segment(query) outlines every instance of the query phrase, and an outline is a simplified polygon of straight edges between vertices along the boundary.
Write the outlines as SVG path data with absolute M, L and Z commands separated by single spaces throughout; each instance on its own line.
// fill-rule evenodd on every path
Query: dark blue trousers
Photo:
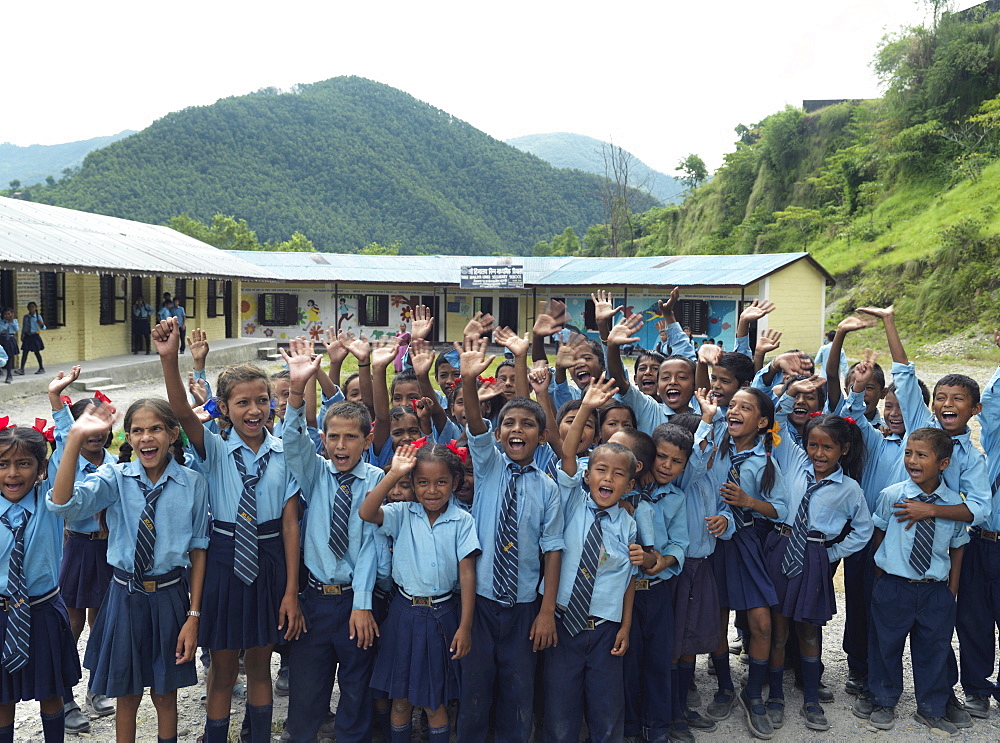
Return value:
M 493 736 L 495 743 L 529 740 L 532 726 L 536 656 L 529 635 L 540 606 L 538 601 L 508 605 L 477 595 L 472 633 L 472 651 L 459 661 L 461 693 L 457 725 L 457 739 L 462 743 L 484 741 L 491 730 L 490 721 L 491 709 L 495 710 Z
M 902 655 L 905 641 L 909 635 L 914 688 L 918 711 L 929 717 L 943 717 L 952 688 L 948 666 L 955 623 L 956 601 L 946 582 L 914 583 L 895 575 L 885 574 L 876 579 L 873 590 L 869 642 L 869 686 L 874 705 L 895 707 L 903 690 L 903 672 Z
M 566 631 L 561 620 L 556 620 L 559 639 L 558 645 L 546 650 L 543 673 L 545 689 L 545 742 L 550 743 L 575 743 L 579 740 L 585 709 L 591 742 L 596 743 L 620 743 L 624 735 L 624 695 L 623 658 L 611 654 L 621 624 L 614 622 L 605 622 L 596 626 L 594 630 L 583 630 L 572 638 Z
M 961 669 L 961 684 L 966 694 L 977 694 L 989 697 L 997 694 L 997 685 L 991 679 L 997 672 L 996 658 L 997 644 L 995 628 L 1000 626 L 1000 543 L 986 540 L 973 536 L 964 551 L 957 606 L 956 628 L 958 633 Z
M 287 729 L 292 741 L 304 742 L 315 740 L 320 724 L 327 718 L 335 674 L 338 681 L 341 694 L 335 721 L 335 736 L 340 743 L 351 743 L 371 740 L 372 697 L 369 687 L 376 652 L 374 647 L 366 650 L 357 647 L 357 639 L 350 639 L 349 621 L 353 605 L 353 591 L 337 596 L 324 596 L 316 589 L 308 586 L 299 597 L 308 632 L 289 645 L 288 659 L 289 675 L 289 701 Z
M 634 602 L 628 649 L 623 659 L 625 699 L 625 736 L 643 736 L 651 743 L 665 743 L 668 739 L 672 719 L 682 719 L 684 710 L 672 710 L 671 663 L 673 657 L 674 617 L 671 589 L 666 580 L 650 584 L 649 590 L 636 590 Z
M 847 655 L 848 667 L 850 672 L 864 678 L 868 677 L 868 632 L 869 614 L 874 578 L 873 552 L 870 541 L 866 547 L 843 559 L 846 615 L 842 649 Z

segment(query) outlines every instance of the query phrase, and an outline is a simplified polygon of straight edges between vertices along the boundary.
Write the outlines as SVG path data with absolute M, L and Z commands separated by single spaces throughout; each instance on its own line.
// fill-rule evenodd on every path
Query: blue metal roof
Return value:
M 524 282 L 526 286 L 642 286 L 704 286 L 737 287 L 748 286 L 799 260 L 806 259 L 832 284 L 833 277 L 806 252 L 753 255 L 702 255 L 656 256 L 624 258 L 454 256 L 450 255 L 404 255 L 400 256 L 256 251 L 225 251 L 235 258 L 258 266 L 286 281 L 311 281 L 420 284 L 458 286 L 461 266 L 520 264 L 524 266 Z

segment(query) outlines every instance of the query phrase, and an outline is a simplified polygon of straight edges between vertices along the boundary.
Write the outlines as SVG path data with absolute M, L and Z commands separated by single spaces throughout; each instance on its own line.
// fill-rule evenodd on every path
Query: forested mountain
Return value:
M 132 137 L 89 154 L 78 174 L 52 186 L 33 190 L 32 198 L 46 203 L 160 224 L 183 212 L 207 224 L 219 213 L 246 220 L 262 241 L 283 240 L 295 232 L 304 233 L 319 250 L 353 252 L 370 243 L 398 244 L 401 251 L 479 254 L 527 252 L 537 240 L 572 225 L 581 230 L 603 220 L 598 178 L 587 173 L 556 169 L 397 89 L 359 77 L 343 77 L 298 87 L 292 92 L 266 90 L 172 113 Z
M 88 153 L 132 134 L 134 130 L 125 130 L 117 134 L 79 141 L 52 145 L 41 145 L 19 146 L 8 143 L 0 143 L 0 183 L 5 185 L 12 181 L 18 181 L 24 185 L 40 183 L 50 176 L 57 180 L 65 175 L 64 171 L 78 167 Z
M 605 176 L 607 164 L 605 155 L 610 144 L 594 138 L 572 133 L 559 132 L 527 135 L 505 140 L 509 144 L 523 151 L 536 155 L 557 168 L 570 168 Z M 631 153 L 626 153 L 631 159 L 633 181 L 665 204 L 677 203 L 682 200 L 686 189 L 677 178 L 652 169 Z

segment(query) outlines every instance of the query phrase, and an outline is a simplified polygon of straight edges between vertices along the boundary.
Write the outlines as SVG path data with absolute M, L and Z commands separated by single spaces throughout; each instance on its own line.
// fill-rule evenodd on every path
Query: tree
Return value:
M 635 173 L 635 158 L 621 147 L 612 143 L 602 143 L 602 152 L 605 168 L 605 177 L 600 188 L 600 195 L 608 229 L 608 238 L 609 252 L 612 257 L 623 255 L 631 256 L 635 254 L 635 238 L 634 213 L 647 210 L 652 204 L 651 198 L 648 194 L 648 176 L 638 179 Z
M 185 213 L 169 219 L 167 225 L 173 229 L 203 242 L 225 250 L 269 250 L 295 252 L 315 252 L 314 244 L 302 233 L 295 231 L 289 240 L 282 242 L 269 242 L 262 245 L 257 237 L 256 232 L 250 228 L 246 220 L 223 214 L 217 214 L 213 217 L 211 225 L 207 225 Z
M 377 242 L 373 242 L 366 245 L 357 252 L 361 255 L 399 255 L 399 250 L 401 246 L 399 242 L 393 242 L 387 245 L 382 245 Z
M 708 170 L 701 157 L 691 152 L 687 157 L 679 161 L 675 170 L 683 173 L 680 181 L 687 189 L 692 190 L 696 188 L 708 178 Z
M 9 183 L 10 189 L 15 191 L 19 189 L 21 185 L 20 181 L 16 179 L 9 181 Z
M 803 251 L 807 250 L 808 238 L 821 222 L 823 217 L 819 210 L 790 205 L 784 210 L 772 213 L 777 225 L 787 224 L 797 230 L 802 241 Z

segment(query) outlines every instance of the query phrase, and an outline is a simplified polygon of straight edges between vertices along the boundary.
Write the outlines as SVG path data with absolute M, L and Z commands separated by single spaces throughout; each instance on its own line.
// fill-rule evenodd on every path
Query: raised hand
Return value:
M 338 337 L 336 329 L 332 326 L 326 329 L 323 342 L 330 360 L 331 365 L 342 364 L 350 352 L 346 345 Z
M 371 344 L 371 361 L 373 368 L 380 369 L 385 369 L 392 363 L 396 356 L 399 344 L 397 338 L 391 338 L 387 340 L 382 340 Z
M 877 321 L 874 317 L 862 318 L 851 315 L 843 319 L 838 325 L 837 330 L 843 333 L 852 332 L 873 326 Z M 864 310 L 857 310 L 861 312 Z
M 289 369 L 291 386 L 294 389 L 303 389 L 308 382 L 316 373 L 320 365 L 321 357 L 313 352 L 304 338 L 291 338 L 288 350 L 279 347 L 279 351 Z
M 789 376 L 799 376 L 808 372 L 811 374 L 812 368 L 808 356 L 800 352 L 794 351 L 787 352 L 776 357 L 771 361 L 772 367 L 779 369 Z
M 89 404 L 82 415 L 76 419 L 70 433 L 82 441 L 92 438 L 107 436 L 109 430 L 113 425 L 117 411 L 113 405 L 105 403 Z
M 48 385 L 48 394 L 59 396 L 75 381 L 79 378 L 81 371 L 81 366 L 77 365 L 72 367 L 71 371 L 67 374 L 62 371 L 58 372 Z
M 855 365 L 853 372 L 852 386 L 855 391 L 863 392 L 874 376 L 874 368 L 878 354 L 869 349 L 865 349 L 865 353 L 864 358 Z
M 516 357 L 526 356 L 530 348 L 530 340 L 527 338 L 521 338 L 508 327 L 504 327 L 494 331 L 494 341 L 499 345 L 506 347 Z
M 592 300 L 594 304 L 595 320 L 599 323 L 603 321 L 610 323 L 615 315 L 623 310 L 623 306 L 614 306 L 611 293 L 603 289 L 591 294 Z
M 430 343 L 422 339 L 414 338 L 409 347 L 409 356 L 414 372 L 418 377 L 430 374 L 436 355 L 431 347 Z
M 582 407 L 594 410 L 599 409 L 612 400 L 619 391 L 614 379 L 605 379 L 603 372 L 599 378 L 588 386 L 583 396 L 582 403 Z
M 713 366 L 717 364 L 721 356 L 724 351 L 722 347 L 712 343 L 703 343 L 698 350 L 698 361 Z
M 411 404 L 418 419 L 421 424 L 421 430 L 429 430 L 422 424 L 426 423 L 429 427 L 433 406 L 433 400 L 428 397 L 422 397 L 418 399 L 411 400 Z
M 671 292 L 667 300 L 658 300 L 657 304 L 659 313 L 668 324 L 674 321 L 674 310 L 679 300 L 680 291 L 678 287 L 674 287 Z
M 755 299 L 748 305 L 744 308 L 739 317 L 739 323 L 749 323 L 760 320 L 775 309 L 775 303 L 768 300 Z
M 642 327 L 644 323 L 639 314 L 634 314 L 621 320 L 612 328 L 608 336 L 607 342 L 608 346 L 621 346 L 639 342 L 640 338 L 636 334 Z
M 205 387 L 205 380 L 194 378 L 194 372 L 188 372 L 188 389 L 194 400 L 196 406 L 202 406 L 207 402 L 208 398 L 207 391 Z
M 714 403 L 713 398 L 708 389 L 704 388 L 700 388 L 695 391 L 694 395 L 698 402 L 702 413 L 702 420 L 710 424 L 718 410 L 718 405 Z
M 367 337 L 363 334 L 356 338 L 352 332 L 347 332 L 341 331 L 338 336 L 339 340 L 344 346 L 358 361 L 359 365 L 368 362 L 371 355 L 371 346 Z
M 487 313 L 477 312 L 467 323 L 463 332 L 463 336 L 470 336 L 479 337 L 487 334 L 491 332 L 494 326 L 494 319 L 492 315 Z
M 203 368 L 210 350 L 206 332 L 200 328 L 195 328 L 188 337 L 188 341 L 187 345 L 194 363 L 196 367 Z
M 494 355 L 486 356 L 486 351 L 488 347 L 488 340 L 484 338 L 475 338 L 466 336 L 462 344 L 455 342 L 454 347 L 460 354 L 460 370 L 462 377 L 475 379 L 486 371 L 495 359 Z
M 885 318 L 894 316 L 894 305 L 885 308 L 867 307 L 857 308 L 855 311 L 875 317 L 885 321 Z
M 528 375 L 528 380 L 532 390 L 537 398 L 540 395 L 547 394 L 549 386 L 551 374 L 550 368 L 546 365 L 543 365 L 531 370 Z
M 556 355 L 555 366 L 558 369 L 565 369 L 573 367 L 575 365 L 577 357 L 585 346 L 583 334 L 573 333 L 567 342 L 562 344 L 559 348 Z
M 495 398 L 504 394 L 505 384 L 502 382 L 495 381 L 485 383 L 478 388 L 477 393 L 477 397 L 480 402 L 484 402 Z
M 815 374 L 805 379 L 800 379 L 789 384 L 785 390 L 785 394 L 794 397 L 800 394 L 807 394 L 813 392 L 821 387 L 826 383 L 826 379 Z
M 162 357 L 174 355 L 178 354 L 180 336 L 177 326 L 177 319 L 173 316 L 154 325 L 151 330 L 151 337 L 158 355 Z
M 770 329 L 766 329 L 760 336 L 757 341 L 755 351 L 764 355 L 778 349 L 780 346 L 781 331 Z
M 410 333 L 412 339 L 426 339 L 433 327 L 434 320 L 429 308 L 423 305 L 417 305 L 413 310 L 413 316 Z
M 390 473 L 398 478 L 409 474 L 415 466 L 416 462 L 416 455 L 418 450 L 412 444 L 408 443 L 402 445 L 397 448 L 393 456 L 391 464 Z
M 545 304 L 544 308 L 537 316 L 531 332 L 536 336 L 543 337 L 550 336 L 562 330 L 567 321 L 566 308 L 565 303 L 554 299 L 549 299 L 546 305 L 543 301 L 540 305 Z

